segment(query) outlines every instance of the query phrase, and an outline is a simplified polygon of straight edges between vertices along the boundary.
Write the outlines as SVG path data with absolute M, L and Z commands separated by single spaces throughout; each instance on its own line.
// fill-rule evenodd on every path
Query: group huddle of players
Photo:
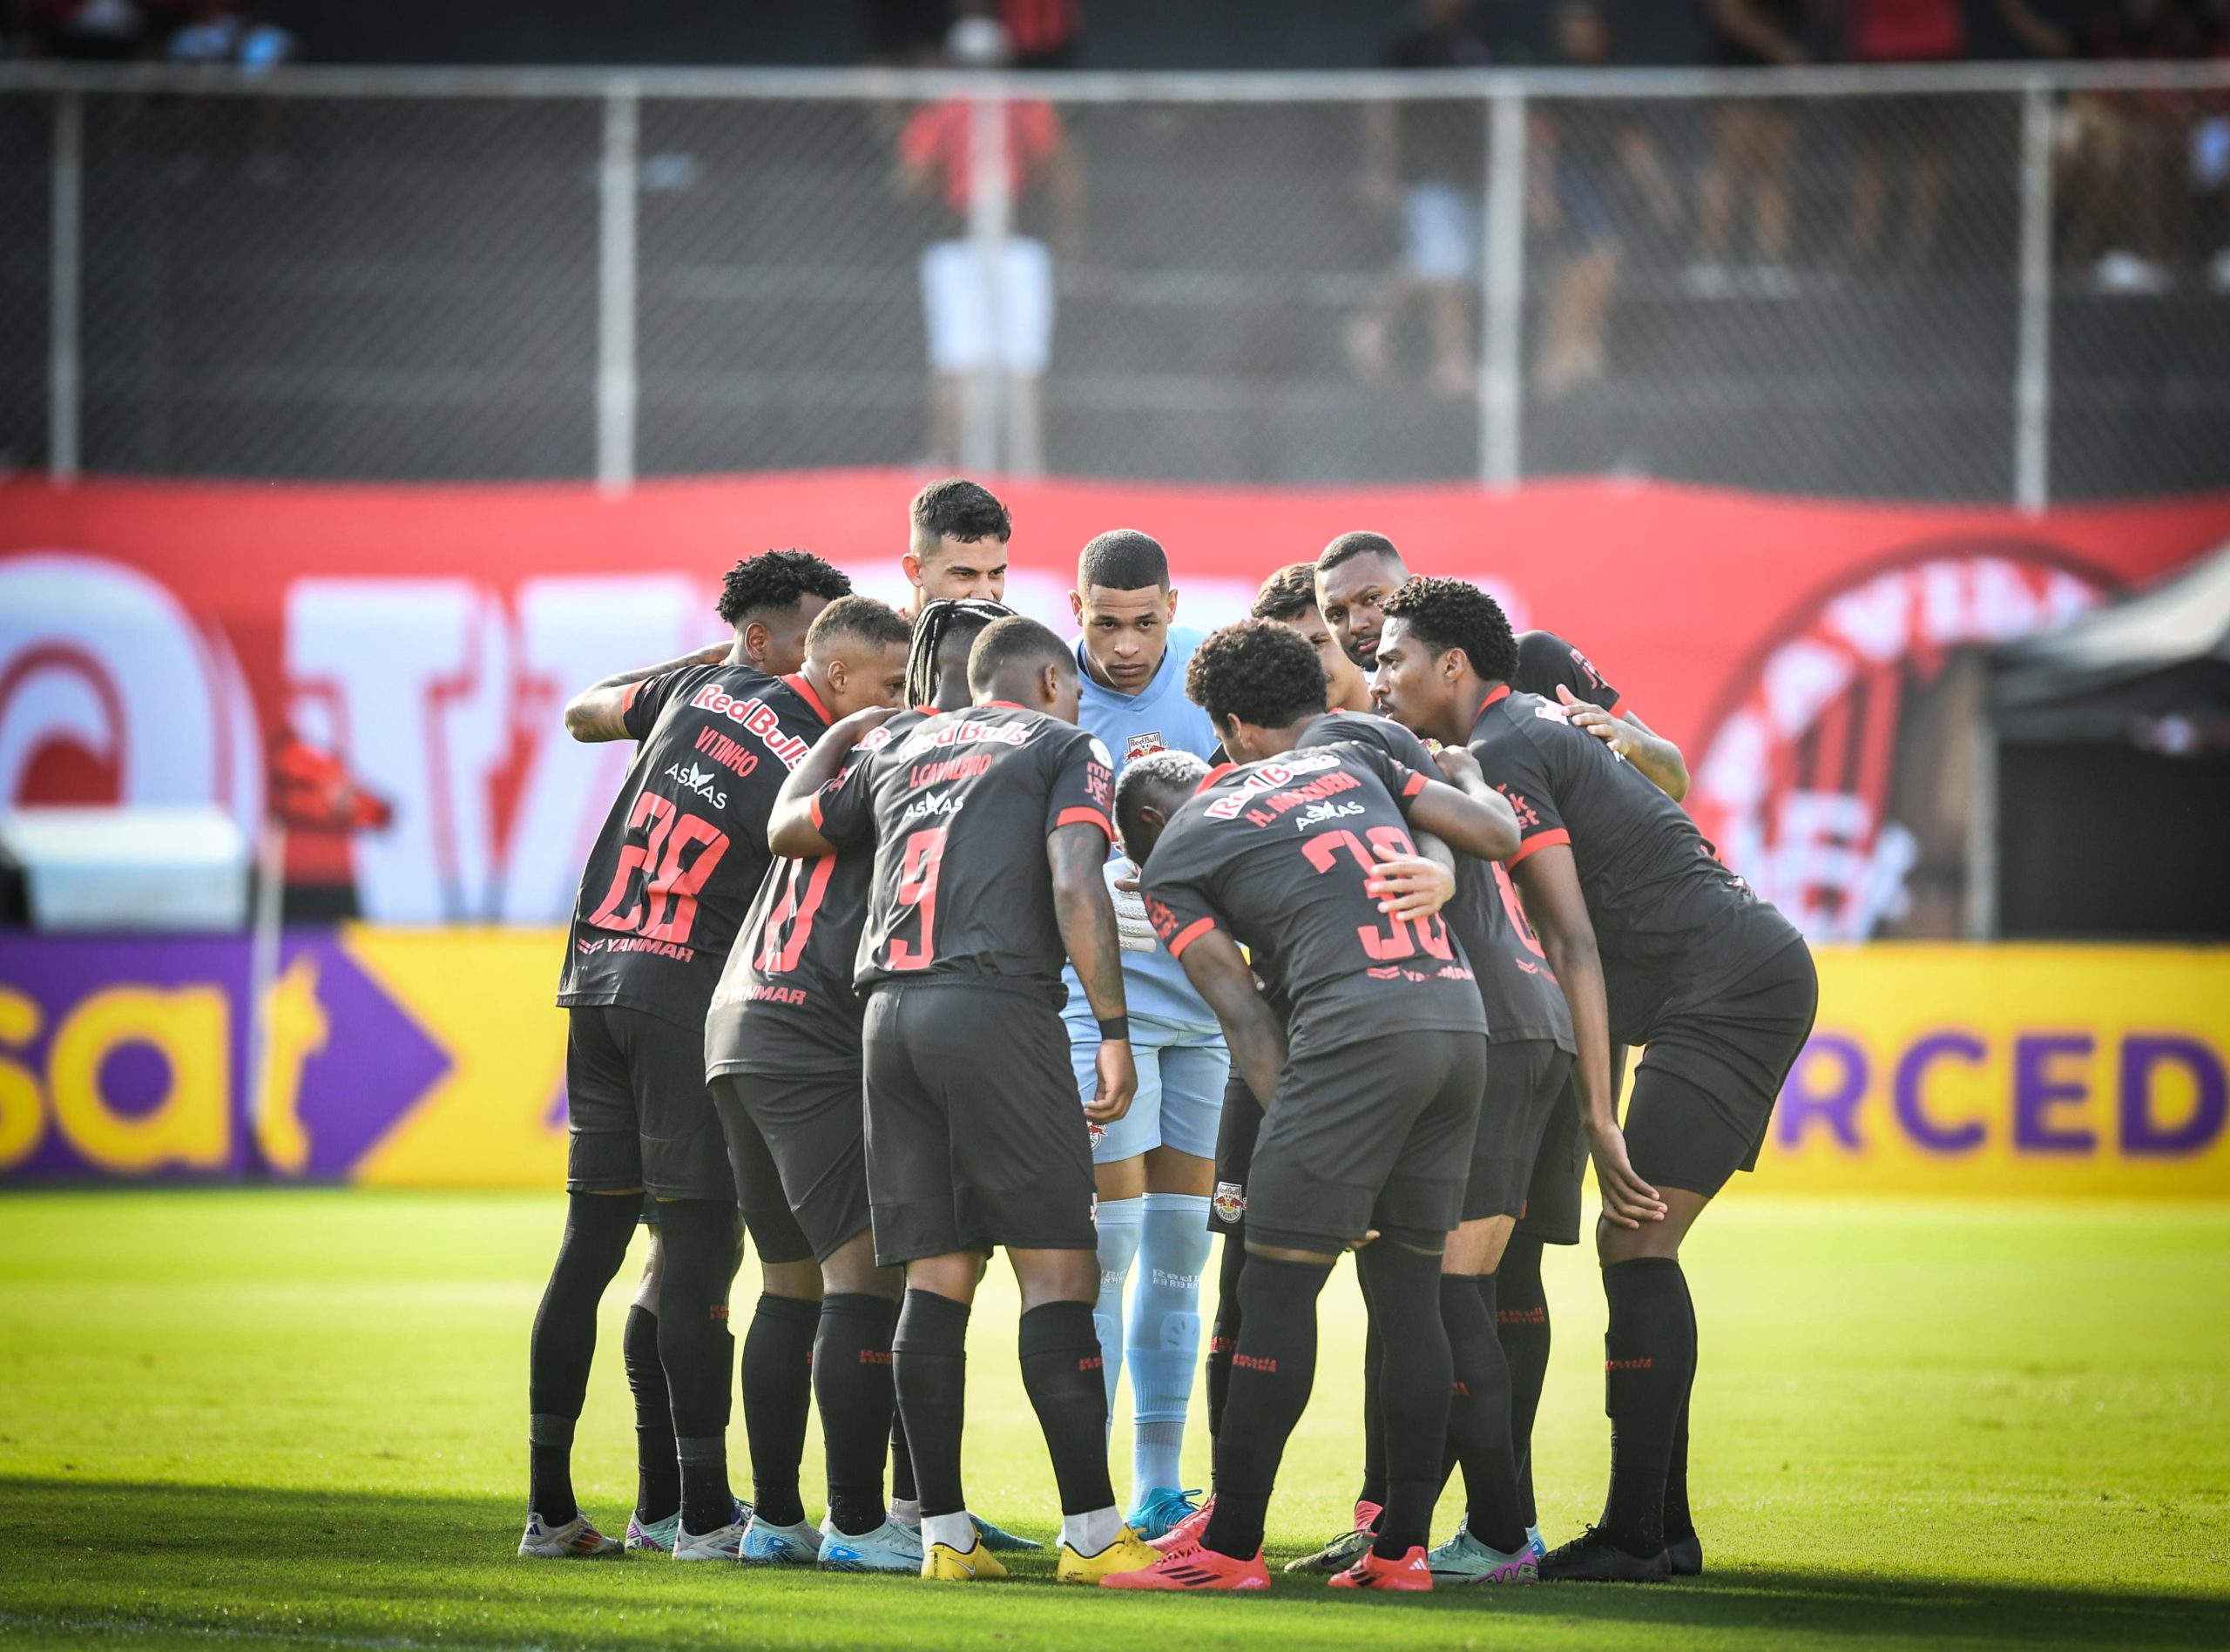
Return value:
M 1059 1581 L 1132 1589 L 1263 1590 L 1265 1513 L 1317 1365 L 1316 1299 L 1340 1255 L 1353 1251 L 1368 1308 L 1362 1484 L 1351 1528 L 1294 1565 L 1345 1589 L 1665 1578 L 1701 1569 L 1686 1488 L 1695 1322 L 1679 1242 L 1732 1173 L 1754 1167 L 1778 1089 L 1812 1025 L 1817 980 L 1799 932 L 1720 863 L 1684 810 L 1681 753 L 1635 718 L 1580 651 L 1545 631 L 1515 636 L 1497 603 L 1463 581 L 1411 576 L 1386 537 L 1352 532 L 1265 582 L 1250 619 L 1204 637 L 1185 629 L 1162 546 L 1128 529 L 1099 535 L 1079 556 L 1073 643 L 1003 606 L 1009 514 L 982 486 L 956 478 L 925 488 L 909 508 L 910 614 L 853 593 L 843 573 L 802 550 L 767 551 L 728 573 L 718 611 L 733 635 L 696 655 L 605 679 L 565 708 L 577 739 L 636 741 L 635 761 L 585 869 L 558 1001 L 568 1009 L 569 1217 L 532 1336 L 527 1557 L 614 1553 L 574 1500 L 569 1453 L 586 1389 L 598 1305 L 641 1220 L 654 1237 L 623 1348 L 637 1412 L 639 1487 L 625 1546 L 700 1559 L 979 1581 L 1005 1574 L 993 1551 L 1033 1545 L 970 1514 L 961 1473 L 967 1322 L 991 1252 L 1005 1250 L 1020 1285 L 1019 1363 L 1060 1492 Z M 1550 1550 L 1533 1508 L 1531 1438 L 1550 1346 L 1541 1246 L 1579 1242 L 1582 1176 L 1596 1167 L 1613 1462 L 1600 1521 Z M 726 1303 L 747 1230 L 763 1272 L 740 1362 L 753 1500 L 732 1494 L 724 1446 L 736 1359 Z M 1206 1502 L 1182 1487 L 1178 1456 L 1202 1338 L 1198 1288 L 1223 1238 L 1206 1376 L 1214 1477 Z M 1131 1507 L 1118 1505 L 1106 1456 L 1112 1396 L 1127 1365 L 1136 1420 Z M 798 1484 L 810 1408 L 825 1438 L 827 1513 L 810 1521 Z M 1451 1465 L 1463 1472 L 1466 1517 L 1436 1547 L 1429 1524 Z M 1623 1111 L 1617 1105 L 1626 1048 L 1645 1046 Z

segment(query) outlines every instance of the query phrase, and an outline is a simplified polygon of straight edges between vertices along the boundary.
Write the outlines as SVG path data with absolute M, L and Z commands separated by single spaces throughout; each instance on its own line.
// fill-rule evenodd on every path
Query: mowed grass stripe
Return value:
M 1394 1601 L 1334 1598 L 1314 1579 L 1282 1579 L 1268 1600 L 1131 1600 L 1054 1589 L 1041 1556 L 1014 1587 L 928 1588 L 909 1581 L 718 1572 L 648 1560 L 532 1565 L 511 1558 L 523 1506 L 525 1338 L 563 1213 L 557 1197 L 287 1192 L 11 1196 L 0 1203 L 0 1635 L 10 1644 L 254 1641 L 333 1645 L 1004 1647 L 1182 1636 L 1190 1646 L 1572 1646 L 2230 1645 L 2230 1210 L 1727 1201 L 1688 1247 L 1705 1350 L 1696 1404 L 1695 1498 L 1711 1574 L 1659 1590 L 1559 1588 Z M 1599 1507 L 1608 1438 L 1600 1391 L 1601 1297 L 1585 1254 L 1550 1253 L 1557 1350 L 1537 1445 L 1544 1524 L 1556 1541 Z M 1324 1298 L 1325 1366 L 1287 1463 L 1270 1537 L 1277 1558 L 1304 1552 L 1341 1522 L 1359 1471 L 1360 1307 L 1345 1271 Z M 1049 1473 L 1013 1362 L 1014 1294 L 995 1271 L 971 1336 L 970 1501 L 1001 1524 L 1049 1538 L 1057 1521 Z M 578 1456 L 577 1485 L 607 1530 L 622 1527 L 633 1489 L 632 1414 L 617 1354 L 628 1290 L 614 1286 Z M 1206 1479 L 1203 1424 L 1188 1446 L 1189 1480 Z M 807 1501 L 818 1514 L 818 1440 L 807 1456 Z M 1118 1422 L 1116 1481 L 1127 1488 L 1127 1427 Z M 740 1320 L 756 1288 L 748 1262 L 735 1297 Z M 732 1435 L 741 1489 L 747 1473 L 740 1417 Z

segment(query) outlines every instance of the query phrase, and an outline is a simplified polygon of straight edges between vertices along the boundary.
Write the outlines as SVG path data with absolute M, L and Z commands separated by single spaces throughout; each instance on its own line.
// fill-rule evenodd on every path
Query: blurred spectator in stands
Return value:
M 1764 97 L 1720 99 L 1712 109 L 1710 156 L 1699 206 L 1699 261 L 1688 271 L 1688 285 L 1698 296 L 1723 296 L 1738 285 L 1727 266 L 1740 192 L 1747 187 L 1751 254 L 1759 267 L 1754 285 L 1774 291 L 1794 286 L 1787 264 L 1791 233 L 1787 177 L 1794 136 L 1794 115 L 1785 100 Z M 1709 61 L 1720 67 L 1787 66 L 1811 61 L 1807 33 L 1815 19 L 1813 0 L 1708 0 Z
M 184 20 L 169 38 L 165 54 L 174 63 L 233 66 L 248 75 L 260 74 L 293 60 L 298 52 L 295 37 L 285 29 L 259 18 L 260 8 L 245 0 L 193 0 Z
M 2223 192 L 2230 163 L 2230 116 L 2220 98 L 2159 87 L 2079 94 L 2069 99 L 2059 131 L 2062 256 L 2071 266 L 2088 266 L 2099 291 L 2142 296 L 2168 291 L 2196 230 L 2206 236 L 2201 248 L 2210 280 L 2230 291 L 2230 249 L 2217 245 L 2205 218 Z M 2206 0 L 2097 0 L 2082 7 L 2064 36 L 2066 50 L 2103 61 L 2158 62 L 2220 56 L 2230 51 L 2222 8 Z
M 898 140 L 902 186 L 909 193 L 942 199 L 956 233 L 924 250 L 920 273 L 930 373 L 930 469 L 958 469 L 963 413 L 973 397 L 988 394 L 1004 415 L 1004 469 L 1012 475 L 1037 475 L 1044 467 L 1042 386 L 1055 321 L 1053 258 L 1044 240 L 1012 233 L 1014 214 L 1042 182 L 1056 214 L 1053 238 L 1066 257 L 1077 252 L 1081 233 L 1081 181 L 1056 111 L 1042 99 L 984 100 L 956 96 L 916 110 Z M 1001 24 L 988 16 L 970 15 L 955 24 L 945 53 L 951 66 L 983 70 L 1004 64 L 1008 48 Z M 999 186 L 984 198 L 977 191 L 987 181 Z
M 940 60 L 945 39 L 955 18 L 952 0 L 865 0 L 864 10 L 868 42 L 867 57 L 868 63 L 885 67 L 914 68 L 932 65 Z
M 1906 185 L 1908 211 L 1898 244 L 1900 262 L 1910 268 L 1923 268 L 1931 260 L 1947 184 L 1947 154 L 1960 140 L 1962 118 L 1970 113 L 1972 105 L 1951 94 L 1922 94 L 1860 97 L 1851 105 L 1858 148 L 1849 207 L 1848 261 L 1862 271 L 1876 263 L 1890 202 L 1893 174 Z M 1965 57 L 1967 42 L 1962 0 L 1842 0 L 1846 25 L 1845 49 L 1850 60 L 1866 66 L 1951 62 Z
M 1077 68 L 1084 21 L 1081 0 L 999 0 L 998 17 L 1008 37 L 1011 66 L 1019 70 L 1045 70 Z
M 1621 226 L 1632 226 L 1646 215 L 1657 230 L 1669 234 L 1677 225 L 1680 211 L 1676 192 L 1638 112 L 1600 104 L 1567 105 L 1557 115 L 1537 115 L 1531 123 L 1529 203 L 1531 226 L 1544 235 L 1554 268 L 1535 376 L 1538 394 L 1552 401 L 1606 376 L 1605 323 L 1622 258 Z M 1557 57 L 1566 67 L 1605 67 L 1613 58 L 1608 19 L 1597 0 L 1564 0 L 1556 17 Z
M 1363 195 L 1369 206 L 1402 215 L 1402 248 L 1400 263 L 1375 284 L 1363 307 L 1348 324 L 1346 341 L 1353 368 L 1367 381 L 1382 384 L 1389 379 L 1391 332 L 1409 300 L 1422 296 L 1428 308 L 1432 348 L 1431 385 L 1436 394 L 1451 397 L 1470 393 L 1474 381 L 1470 310 L 1477 280 L 1485 145 L 1483 110 L 1477 96 L 1461 99 L 1405 100 L 1368 105 L 1365 110 Z M 1402 70 L 1439 70 L 1485 65 L 1487 51 L 1471 28 L 1470 0 L 1421 0 L 1412 25 L 1390 41 L 1381 60 L 1385 67 Z
M 169 21 L 170 6 L 159 3 L 141 4 L 139 0 L 14 0 L 9 8 L 9 36 L 15 55 L 29 57 L 51 57 L 83 61 L 121 61 L 144 57 L 159 39 Z

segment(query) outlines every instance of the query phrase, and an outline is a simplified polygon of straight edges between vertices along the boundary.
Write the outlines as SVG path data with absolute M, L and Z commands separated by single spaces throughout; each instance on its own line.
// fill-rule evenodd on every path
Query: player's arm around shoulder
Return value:
M 1509 801 L 1486 781 L 1478 762 L 1460 747 L 1444 747 L 1435 757 L 1444 779 L 1437 780 L 1417 777 L 1422 783 L 1408 800 L 1408 813 L 1414 828 L 1432 833 L 1457 849 L 1483 860 L 1505 860 L 1518 853 L 1520 836 L 1516 815 Z
M 733 648 L 733 639 L 709 644 L 692 654 L 653 665 L 618 672 L 582 690 L 568 702 L 562 715 L 567 732 L 579 743 L 598 743 L 639 737 L 638 727 L 630 727 L 629 715 L 645 684 L 693 665 L 716 664 L 726 660 Z
M 830 727 L 786 779 L 768 816 L 768 844 L 773 853 L 800 859 L 815 859 L 838 852 L 844 845 L 828 836 L 823 813 L 823 792 L 842 774 L 856 747 L 896 712 L 896 707 L 870 706 L 852 713 Z
M 1125 1115 L 1138 1086 L 1127 1024 L 1127 1011 L 1116 914 L 1104 876 L 1109 838 L 1101 825 L 1078 821 L 1058 826 L 1046 839 L 1055 915 L 1065 948 L 1101 1033 L 1096 1094 L 1084 1109 L 1086 1118 L 1095 1123 L 1112 1123 Z
M 1566 685 L 1558 684 L 1558 696 L 1572 725 L 1601 740 L 1678 803 L 1684 799 L 1691 780 L 1682 752 L 1676 744 L 1653 732 L 1630 709 L 1614 713 L 1574 696 Z

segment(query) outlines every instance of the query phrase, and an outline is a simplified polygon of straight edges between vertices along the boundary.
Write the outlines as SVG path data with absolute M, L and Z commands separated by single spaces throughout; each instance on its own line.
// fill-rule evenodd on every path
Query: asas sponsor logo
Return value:
M 1358 801 L 1344 804 L 1319 803 L 1309 806 L 1295 817 L 1294 823 L 1297 831 L 1305 831 L 1314 826 L 1341 819 L 1365 815 L 1368 812 L 1366 806 Z
M 945 792 L 916 799 L 908 805 L 902 816 L 902 825 L 918 819 L 936 817 L 950 818 L 958 814 L 964 808 L 965 799 L 953 793 Z
M 664 775 L 678 786 L 724 809 L 727 804 L 727 792 L 714 786 L 715 774 L 699 767 L 693 762 L 685 771 L 679 764 L 669 765 Z

